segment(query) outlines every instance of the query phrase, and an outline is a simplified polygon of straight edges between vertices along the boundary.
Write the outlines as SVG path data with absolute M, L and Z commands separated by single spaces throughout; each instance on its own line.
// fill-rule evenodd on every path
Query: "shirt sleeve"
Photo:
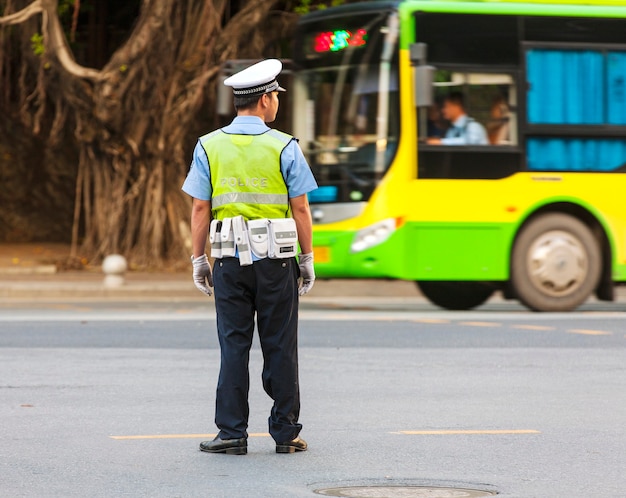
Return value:
M 447 136 L 441 139 L 441 143 L 445 145 L 488 145 L 488 141 L 486 131 L 482 125 L 475 121 L 471 121 L 462 129 L 464 130 L 461 136 L 455 137 Z
M 488 140 L 485 128 L 479 123 L 475 121 L 471 121 L 467 126 L 466 140 L 467 144 L 476 145 L 488 145 Z
M 310 192 L 318 188 L 316 181 L 297 141 L 294 139 L 286 146 L 281 155 L 281 171 L 287 185 L 288 193 L 289 198 L 294 198 Z
M 446 137 L 441 139 L 441 144 L 446 145 L 463 145 L 467 144 L 467 138 L 464 136 L 460 136 L 458 137 Z
M 211 200 L 212 194 L 212 190 L 209 165 L 207 156 L 199 140 L 194 149 L 189 172 L 182 186 L 183 191 L 192 197 L 201 200 Z

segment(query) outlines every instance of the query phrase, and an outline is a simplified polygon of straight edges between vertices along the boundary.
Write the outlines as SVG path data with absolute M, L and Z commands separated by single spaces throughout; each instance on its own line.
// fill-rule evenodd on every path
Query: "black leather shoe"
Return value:
M 298 437 L 290 441 L 282 443 L 276 443 L 276 453 L 294 453 L 298 451 L 307 451 L 307 443 L 302 439 Z
M 228 439 L 224 440 L 217 435 L 212 441 L 207 441 L 201 442 L 199 447 L 201 451 L 212 453 L 222 453 L 236 455 L 243 455 L 247 454 L 247 438 Z

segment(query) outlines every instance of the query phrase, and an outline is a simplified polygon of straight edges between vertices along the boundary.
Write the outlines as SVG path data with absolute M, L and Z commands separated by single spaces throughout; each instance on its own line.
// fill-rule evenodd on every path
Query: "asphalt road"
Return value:
M 469 496 L 457 492 L 421 494 L 417 486 L 474 489 L 510 497 L 626 497 L 626 312 L 597 310 L 563 314 L 537 314 L 499 306 L 468 313 L 451 313 L 391 300 L 381 305 L 302 306 L 300 333 L 300 356 L 303 435 L 311 449 L 303 454 L 277 455 L 267 433 L 267 418 L 271 404 L 260 384 L 262 358 L 256 342 L 251 355 L 250 436 L 248 456 L 209 455 L 198 451 L 198 443 L 216 433 L 212 421 L 219 354 L 211 308 L 197 303 L 80 303 L 14 304 L 0 307 L 0 496 L 62 497 L 298 497 L 315 496 L 315 490 L 339 487 L 368 486 L 361 496 Z

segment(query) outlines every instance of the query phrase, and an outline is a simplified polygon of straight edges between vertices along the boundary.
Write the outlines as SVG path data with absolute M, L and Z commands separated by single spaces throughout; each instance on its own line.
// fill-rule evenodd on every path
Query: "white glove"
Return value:
M 193 278 L 195 286 L 202 292 L 209 296 L 213 295 L 210 287 L 213 287 L 213 282 L 211 270 L 206 254 L 196 258 L 191 257 L 193 268 Z
M 315 278 L 315 274 L 313 262 L 313 252 L 305 254 L 299 254 L 299 265 L 300 273 L 302 281 L 299 287 L 299 295 L 301 296 L 306 294 L 310 291 L 314 284 Z

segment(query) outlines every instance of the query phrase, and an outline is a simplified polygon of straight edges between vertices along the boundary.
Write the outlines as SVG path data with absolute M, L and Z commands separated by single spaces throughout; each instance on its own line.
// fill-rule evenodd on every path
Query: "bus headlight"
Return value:
M 392 218 L 391 219 L 387 219 L 365 228 L 357 232 L 351 245 L 351 252 L 360 252 L 380 244 L 388 239 L 396 229 L 396 220 Z

